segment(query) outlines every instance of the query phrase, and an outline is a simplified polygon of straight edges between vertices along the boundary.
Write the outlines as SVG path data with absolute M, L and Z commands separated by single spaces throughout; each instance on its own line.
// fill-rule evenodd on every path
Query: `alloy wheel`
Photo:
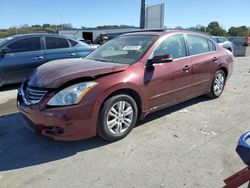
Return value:
M 222 93 L 224 87 L 225 79 L 224 75 L 221 73 L 220 73 L 216 75 L 213 87 L 214 91 L 214 93 L 217 97 L 218 96 Z
M 110 109 L 107 116 L 107 123 L 108 129 L 112 134 L 117 135 L 118 135 L 126 131 L 130 126 L 133 120 L 133 109 L 130 103 L 129 103 L 125 101 L 120 101 L 116 103 L 115 103 Z

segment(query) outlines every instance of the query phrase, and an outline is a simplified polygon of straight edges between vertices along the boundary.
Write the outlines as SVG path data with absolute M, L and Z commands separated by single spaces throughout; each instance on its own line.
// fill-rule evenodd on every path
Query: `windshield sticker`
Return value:
M 137 51 L 141 49 L 141 46 L 126 46 L 122 49 L 125 50 L 133 50 Z

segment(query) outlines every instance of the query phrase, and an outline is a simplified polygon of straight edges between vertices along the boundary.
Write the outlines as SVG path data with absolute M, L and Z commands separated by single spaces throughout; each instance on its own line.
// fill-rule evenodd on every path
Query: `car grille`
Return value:
M 37 88 L 32 88 L 34 87 L 30 88 L 29 86 L 25 87 L 24 86 L 23 91 L 25 96 L 24 96 L 26 100 L 26 102 L 30 103 L 31 104 L 35 104 L 39 103 L 46 94 L 47 92 L 48 91 L 43 89 Z

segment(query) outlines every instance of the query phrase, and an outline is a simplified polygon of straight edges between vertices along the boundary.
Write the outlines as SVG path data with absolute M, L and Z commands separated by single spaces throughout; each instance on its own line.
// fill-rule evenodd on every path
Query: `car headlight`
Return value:
M 62 90 L 52 97 L 47 104 L 47 105 L 52 106 L 62 106 L 73 105 L 79 103 L 80 101 L 87 92 L 93 87 L 97 84 L 97 82 L 91 81 L 87 82 L 84 82 L 76 84 L 73 85 Z

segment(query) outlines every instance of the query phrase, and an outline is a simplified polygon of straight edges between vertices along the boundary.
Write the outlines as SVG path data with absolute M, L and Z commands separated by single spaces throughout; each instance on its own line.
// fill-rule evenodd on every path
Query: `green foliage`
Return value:
M 201 25 L 196 25 L 195 27 L 197 31 L 204 32 L 206 32 L 207 28 L 205 26 Z
M 249 29 L 245 26 L 240 26 L 242 27 L 231 27 L 228 31 L 228 35 L 231 36 L 247 36 L 248 32 Z
M 66 24 L 56 25 L 46 24 L 40 25 L 38 24 L 30 26 L 28 24 L 24 24 L 18 27 L 11 27 L 8 29 L 0 29 L 0 38 L 3 38 L 18 34 L 38 33 L 58 33 L 56 32 L 60 29 L 73 29 L 72 24 L 68 23 L 64 23 Z
M 37 33 L 57 33 L 58 30 L 63 29 L 71 29 L 73 28 L 72 24 L 68 23 L 58 25 L 45 23 L 41 25 L 39 24 L 32 25 L 30 26 L 27 24 L 20 25 L 19 27 L 11 27 L 8 29 L 0 29 L 0 38 L 4 38 L 10 36 L 18 34 Z M 232 27 L 227 31 L 221 27 L 219 23 L 215 21 L 214 21 L 210 23 L 209 23 L 207 27 L 199 24 L 193 27 L 188 28 L 186 29 L 193 30 L 202 32 L 206 32 L 212 35 L 221 36 L 228 36 L 226 35 L 233 36 L 246 36 L 249 29 L 250 29 L 245 26 L 237 27 Z M 97 26 L 96 28 L 102 29 L 123 28 L 135 28 L 134 26 L 124 25 L 105 25 L 101 26 Z M 179 26 L 178 26 L 174 29 L 184 29 L 183 27 Z M 82 27 L 82 29 L 86 29 L 88 27 Z
M 0 30 L 0 38 L 3 38 L 18 34 L 22 34 L 37 33 L 56 33 L 56 31 L 46 28 L 42 29 L 42 28 L 37 29 L 31 28 L 22 28 L 14 29 L 16 28 L 12 29 L 14 28 L 10 29 L 4 29 Z
M 206 32 L 206 27 L 202 25 L 199 24 L 194 27 L 190 27 L 187 29 L 201 32 Z
M 184 29 L 184 28 L 180 26 L 176 26 L 175 29 L 180 30 Z
M 217 36 L 225 36 L 227 35 L 227 31 L 220 26 L 218 22 L 214 21 L 210 23 L 209 23 L 207 28 L 206 30 L 209 34 Z
M 104 25 L 103 26 L 99 26 L 95 27 L 97 28 L 101 29 L 99 28 L 104 29 L 117 28 L 132 28 L 130 27 L 136 28 L 134 26 L 124 25 Z

